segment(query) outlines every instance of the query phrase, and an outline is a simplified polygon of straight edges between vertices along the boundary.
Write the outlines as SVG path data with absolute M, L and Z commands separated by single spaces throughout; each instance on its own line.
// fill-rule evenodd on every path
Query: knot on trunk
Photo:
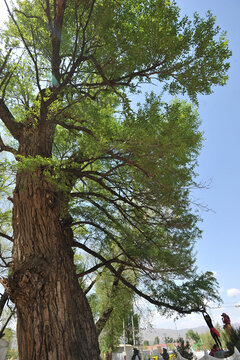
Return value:
M 49 267 L 47 263 L 44 259 L 38 259 L 34 258 L 29 261 L 24 263 L 13 272 L 13 276 L 8 279 L 4 279 L 8 281 L 6 281 L 5 287 L 8 292 L 10 299 L 15 303 L 21 303 L 30 308 L 40 294 L 42 289 L 47 281 Z

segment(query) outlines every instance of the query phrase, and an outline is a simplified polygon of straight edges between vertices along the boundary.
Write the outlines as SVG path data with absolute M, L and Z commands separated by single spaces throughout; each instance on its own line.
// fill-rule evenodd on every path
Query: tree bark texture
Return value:
M 52 184 L 45 179 L 40 169 L 33 171 L 25 171 L 17 174 L 16 187 L 14 194 L 13 223 L 14 236 L 13 269 L 12 277 L 9 283 L 10 298 L 16 303 L 18 321 L 17 328 L 19 355 L 19 360 L 99 360 L 99 350 L 95 326 L 90 308 L 77 279 L 73 258 L 73 252 L 71 247 L 72 235 L 71 230 L 66 231 L 61 220 L 62 207 Z M 35 133 L 39 130 L 37 126 L 32 129 L 31 137 L 25 138 L 20 147 L 22 154 L 34 156 L 39 153 L 46 154 L 51 150 L 42 147 L 40 135 Z

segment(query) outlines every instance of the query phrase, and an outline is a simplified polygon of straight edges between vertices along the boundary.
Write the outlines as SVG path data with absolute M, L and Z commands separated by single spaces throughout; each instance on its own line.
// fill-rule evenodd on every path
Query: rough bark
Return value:
M 14 197 L 13 220 L 14 240 L 13 263 L 13 274 L 8 286 L 10 297 L 16 305 L 18 319 L 17 328 L 19 355 L 19 360 L 99 360 L 99 351 L 96 330 L 88 303 L 79 285 L 73 260 L 72 243 L 72 232 L 65 230 L 61 219 L 62 211 L 62 205 L 52 184 L 46 181 L 40 167 L 37 170 L 17 173 Z M 34 156 L 38 154 L 50 155 L 54 128 L 33 125 L 29 119 L 22 134 L 19 150 L 21 154 Z

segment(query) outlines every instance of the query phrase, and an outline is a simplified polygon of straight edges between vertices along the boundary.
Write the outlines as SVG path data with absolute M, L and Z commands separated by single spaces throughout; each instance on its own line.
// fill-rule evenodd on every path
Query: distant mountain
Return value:
M 201 334 L 209 330 L 210 329 L 206 326 L 199 326 L 201 327 L 190 328 L 186 328 L 177 330 L 171 329 L 150 328 L 149 328 L 142 330 L 141 329 L 140 336 L 142 341 L 147 340 L 148 340 L 150 345 L 153 344 L 154 340 L 158 335 L 160 342 L 161 343 L 165 343 L 165 337 L 169 337 L 174 339 L 175 340 L 181 337 L 186 340 L 185 336 L 186 334 L 190 329 L 199 334 Z M 235 327 L 239 327 L 240 323 L 233 323 L 232 326 Z
M 160 342 L 161 343 L 165 343 L 165 337 L 169 337 L 174 339 L 175 340 L 181 337 L 185 339 L 185 337 L 186 333 L 191 329 L 187 328 L 177 330 L 171 329 L 149 328 L 147 329 L 141 330 L 140 336 L 142 341 L 147 340 L 148 340 L 150 345 L 153 344 L 154 340 L 158 335 Z M 209 330 L 207 326 L 199 326 L 201 327 L 190 328 L 195 332 L 196 332 L 200 334 L 205 332 Z

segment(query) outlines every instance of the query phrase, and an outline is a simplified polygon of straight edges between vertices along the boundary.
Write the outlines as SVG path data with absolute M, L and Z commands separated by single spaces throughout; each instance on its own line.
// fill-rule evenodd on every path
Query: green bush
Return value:
M 6 356 L 6 359 L 12 359 L 10 360 L 14 359 L 17 359 L 18 357 L 18 351 L 16 350 L 12 350 L 8 349 Z
M 229 338 L 226 343 L 228 349 L 231 356 L 234 352 L 234 347 L 236 347 L 240 352 L 240 327 L 234 328 L 232 326 Z
M 191 345 L 190 345 L 189 341 L 185 341 L 187 342 L 185 343 L 183 338 L 180 338 L 176 341 L 180 344 L 177 346 L 177 350 L 181 355 L 181 356 L 189 360 L 192 360 L 193 358 L 193 353 L 191 349 Z

